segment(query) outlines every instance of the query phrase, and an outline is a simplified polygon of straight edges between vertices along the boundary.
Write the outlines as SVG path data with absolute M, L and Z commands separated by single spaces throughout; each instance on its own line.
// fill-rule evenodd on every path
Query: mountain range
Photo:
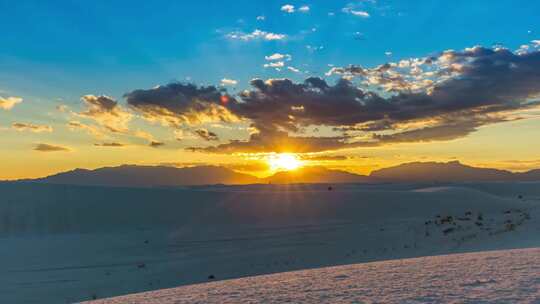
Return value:
M 419 162 L 407 163 L 374 171 L 368 176 L 337 170 L 333 170 L 321 167 L 306 167 L 298 170 L 278 172 L 271 176 L 264 178 L 260 178 L 250 175 L 236 172 L 228 168 L 216 166 L 202 166 L 181 168 L 161 166 L 148 166 L 126 165 L 115 167 L 106 167 L 93 170 L 77 169 L 41 178 L 25 180 L 31 182 L 61 184 L 133 187 L 154 187 L 225 184 L 261 184 L 316 183 L 366 183 L 389 182 L 446 182 L 509 181 L 540 181 L 540 169 L 519 173 L 496 169 L 480 168 L 464 165 L 457 161 L 444 163 L 432 162 Z
M 181 168 L 162 166 L 149 166 L 124 165 L 117 167 L 106 167 L 93 170 L 81 169 L 77 169 L 29 181 L 45 183 L 82 185 L 117 186 L 118 187 L 147 187 L 170 186 L 197 185 L 228 184 L 254 184 L 260 182 L 258 178 L 247 174 L 239 173 L 224 167 L 212 166 L 207 166 L 187 167 Z
M 438 182 L 485 181 L 531 181 L 540 180 L 540 169 L 533 170 L 522 173 L 514 173 L 509 171 L 497 169 L 472 167 L 462 164 L 458 161 L 446 162 L 448 163 L 430 162 L 416 162 L 401 164 L 397 166 L 382 169 L 374 171 L 369 176 L 383 180 L 398 182 Z

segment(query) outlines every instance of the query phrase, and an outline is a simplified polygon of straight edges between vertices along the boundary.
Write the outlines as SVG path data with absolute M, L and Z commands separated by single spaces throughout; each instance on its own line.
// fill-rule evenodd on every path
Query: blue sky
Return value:
M 0 25 L 3 30 L 0 48 L 0 88 L 13 94 L 49 98 L 77 99 L 86 92 L 100 92 L 118 97 L 135 88 L 148 87 L 174 80 L 190 79 L 198 83 L 215 84 L 225 77 L 239 80 L 242 87 L 252 78 L 286 77 L 300 79 L 304 77 L 288 71 L 278 72 L 263 68 L 264 57 L 277 52 L 294 56 L 290 64 L 296 68 L 321 75 L 328 70 L 327 64 L 374 66 L 388 61 L 387 51 L 392 52 L 392 60 L 422 56 L 448 49 L 458 49 L 479 44 L 489 47 L 497 42 L 513 48 L 536 38 L 540 35 L 539 2 L 532 1 L 377 1 L 148 1 L 144 2 L 122 1 L 1 1 L 0 10 L 4 12 Z M 232 31 L 251 32 L 256 29 L 288 35 L 289 39 L 282 41 L 232 41 L 223 36 Z M 297 7 L 309 5 L 309 13 L 285 13 L 279 9 L 288 3 Z M 352 3 L 358 10 L 369 12 L 370 18 L 364 18 L 345 13 L 341 10 Z M 306 46 L 324 47 L 311 53 Z M 265 16 L 265 21 L 257 20 L 257 16 Z

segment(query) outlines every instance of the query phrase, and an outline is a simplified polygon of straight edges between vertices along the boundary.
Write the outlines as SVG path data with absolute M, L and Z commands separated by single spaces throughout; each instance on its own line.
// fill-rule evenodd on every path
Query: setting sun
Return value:
M 288 171 L 295 170 L 302 166 L 302 162 L 297 156 L 293 154 L 284 153 L 282 154 L 277 154 L 269 156 L 267 161 L 269 166 L 272 171 L 284 170 Z

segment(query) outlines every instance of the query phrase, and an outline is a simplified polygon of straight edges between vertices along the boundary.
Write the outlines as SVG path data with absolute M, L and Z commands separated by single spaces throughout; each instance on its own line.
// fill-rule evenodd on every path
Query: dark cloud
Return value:
M 246 140 L 235 140 L 212 147 L 190 149 L 200 151 L 225 153 L 240 152 L 316 152 L 356 147 L 375 146 L 388 143 L 447 140 L 462 137 L 475 131 L 481 126 L 508 120 L 508 116 L 514 112 L 540 106 L 539 102 L 530 100 L 540 95 L 540 52 L 514 53 L 506 49 L 476 47 L 459 51 L 446 51 L 437 56 L 416 59 L 398 63 L 387 63 L 371 69 L 354 66 L 333 69 L 330 74 L 342 74 L 350 77 L 340 79 L 333 85 L 320 78 L 309 78 L 299 84 L 288 79 L 255 80 L 251 82 L 252 89 L 241 92 L 235 99 L 215 87 L 198 87 L 194 85 L 174 83 L 148 90 L 137 90 L 126 95 L 129 104 L 147 115 L 164 120 L 174 126 L 213 119 L 231 123 L 232 117 L 250 121 L 255 132 Z M 331 127 L 342 135 L 323 137 L 299 136 L 307 126 L 319 127 L 324 126 Z M 363 85 L 359 87 L 350 82 L 353 77 L 359 77 Z
M 231 97 L 222 93 L 224 91 L 213 86 L 204 87 L 200 87 L 193 84 L 175 83 L 171 83 L 164 86 L 160 86 L 146 90 L 136 90 L 129 93 L 125 94 L 128 104 L 142 113 L 147 119 L 160 122 L 177 128 L 183 124 L 195 124 L 210 121 L 232 122 L 236 118 L 223 106 L 236 101 Z
M 161 147 L 165 145 L 165 143 L 156 141 L 151 141 L 149 144 L 149 146 L 153 148 L 157 148 Z
M 111 142 L 107 143 L 95 143 L 94 146 L 103 147 L 124 147 L 125 145 L 121 143 L 115 142 Z
M 540 52 L 518 55 L 504 49 L 493 50 L 479 47 L 465 51 L 446 53 L 442 56 L 449 57 L 449 69 L 457 69 L 453 64 L 460 64 L 459 75 L 440 83 L 427 91 L 403 93 L 384 98 L 375 93 L 363 90 L 352 85 L 349 81 L 341 79 L 336 85 L 330 86 L 323 80 L 316 78 L 307 79 L 304 84 L 295 84 L 289 80 L 276 80 L 269 82 L 255 80 L 253 84 L 256 90 L 246 93 L 241 97 L 246 104 L 239 104 L 245 110 L 239 113 L 257 122 L 261 121 L 267 126 L 270 122 L 289 129 L 302 125 L 354 126 L 358 124 L 368 124 L 365 131 L 387 128 L 393 124 L 434 117 L 460 111 L 469 116 L 481 113 L 491 113 L 526 108 L 538 103 L 527 103 L 527 98 L 535 96 L 540 93 Z M 384 70 L 390 69 L 387 64 L 375 69 Z M 302 111 L 292 111 L 294 105 Z
M 460 111 L 469 116 L 513 110 L 522 109 L 538 105 L 538 103 L 528 102 L 528 98 L 537 96 L 540 92 L 540 52 L 518 55 L 504 49 L 494 50 L 478 47 L 471 50 L 451 53 L 451 62 L 460 66 L 458 76 L 440 83 L 429 92 L 402 94 L 390 98 L 390 102 L 398 106 L 400 110 L 388 116 L 395 121 L 399 121 L 426 118 Z M 468 109 L 468 113 L 462 112 Z
M 261 131 L 266 129 L 296 131 L 302 126 L 317 125 L 325 125 L 334 126 L 355 124 L 359 122 L 382 119 L 382 114 L 391 110 L 392 106 L 376 95 L 365 92 L 348 81 L 343 79 L 339 80 L 335 85 L 329 85 L 325 80 L 318 78 L 308 78 L 302 83 L 295 83 L 288 79 L 273 79 L 266 81 L 255 79 L 251 83 L 254 89 L 250 91 L 245 91 L 240 94 L 242 102 L 231 105 L 232 112 L 251 120 L 256 128 Z
M 531 53 L 517 54 L 505 49 L 492 49 L 480 47 L 475 47 L 461 52 L 453 51 L 444 52 L 440 56 L 423 59 L 423 62 L 434 61 L 441 67 L 436 70 L 437 75 L 453 75 L 453 77 L 445 78 L 426 90 L 413 92 L 409 89 L 385 100 L 395 107 L 386 113 L 387 118 L 386 122 L 398 122 L 431 117 L 459 111 L 470 110 L 472 115 L 479 112 L 490 113 L 525 108 L 538 105 L 537 103 L 528 103 L 526 99 L 536 96 L 540 93 L 540 86 L 538 82 L 540 78 L 540 52 L 536 51 Z M 357 75 L 352 68 L 345 68 L 349 73 Z
M 71 150 L 69 148 L 60 146 L 43 143 L 38 143 L 33 150 L 41 152 L 55 152 L 62 151 L 67 152 Z
M 117 101 L 116 101 L 110 97 L 102 95 L 100 96 L 86 95 L 81 98 L 85 102 L 89 105 L 89 109 L 85 113 L 91 116 L 100 112 L 110 112 L 114 110 L 118 105 Z
M 219 140 L 219 137 L 214 133 L 208 130 L 204 129 L 198 129 L 193 132 L 201 138 L 207 141 L 214 141 Z

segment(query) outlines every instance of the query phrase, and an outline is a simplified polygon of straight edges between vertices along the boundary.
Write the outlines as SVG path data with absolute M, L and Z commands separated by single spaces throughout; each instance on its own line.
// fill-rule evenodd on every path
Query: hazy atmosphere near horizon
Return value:
M 293 3 L 274 1 L 163 1 L 132 4 L 104 1 L 82 2 L 1 1 L 3 35 L 0 50 L 0 179 L 36 178 L 76 168 L 92 169 L 125 164 L 178 166 L 217 165 L 264 178 L 283 168 L 282 152 L 298 166 L 320 166 L 362 174 L 386 167 L 414 161 L 458 161 L 472 166 L 524 171 L 540 167 L 539 114 L 540 23 L 536 13 L 540 8 L 536 1 L 493 1 L 413 1 L 366 0 L 362 1 L 317 1 Z
M 76 1 L 0 0 L 0 303 L 182 304 L 283 303 L 495 303 L 540 304 L 540 1 L 356 0 L 236 0 Z

